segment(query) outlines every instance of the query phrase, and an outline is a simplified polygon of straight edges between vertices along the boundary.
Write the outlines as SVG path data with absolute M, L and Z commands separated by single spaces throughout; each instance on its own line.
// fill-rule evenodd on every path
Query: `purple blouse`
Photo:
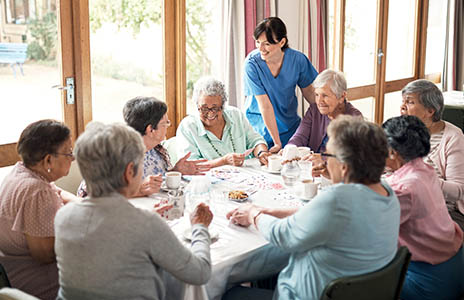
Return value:
M 327 115 L 322 115 L 319 111 L 315 103 L 311 104 L 295 133 L 291 138 L 288 143 L 298 146 L 310 147 L 312 150 L 317 152 L 322 143 L 327 130 L 327 128 L 330 122 L 331 121 Z M 348 115 L 357 116 L 362 116 L 361 112 L 357 109 L 349 102 L 345 101 L 345 110 L 344 114 Z

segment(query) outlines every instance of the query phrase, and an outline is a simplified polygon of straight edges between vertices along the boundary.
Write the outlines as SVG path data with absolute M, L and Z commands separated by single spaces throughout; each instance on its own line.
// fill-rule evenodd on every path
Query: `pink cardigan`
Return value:
M 445 126 L 442 140 L 438 147 L 438 151 L 431 155 L 431 159 L 437 167 L 440 174 L 443 179 L 440 179 L 440 183 L 444 196 L 447 201 L 456 202 L 459 210 L 464 215 L 464 135 L 460 128 L 448 122 L 445 121 Z

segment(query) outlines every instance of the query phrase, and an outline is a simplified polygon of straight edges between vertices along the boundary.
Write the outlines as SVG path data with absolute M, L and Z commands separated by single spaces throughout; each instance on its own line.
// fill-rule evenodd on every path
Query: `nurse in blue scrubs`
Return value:
M 295 93 L 296 85 L 300 88 L 305 99 L 309 102 L 314 102 L 314 89 L 311 85 L 318 73 L 304 54 L 293 49 L 289 48 L 285 24 L 278 17 L 269 17 L 260 22 L 254 30 L 254 37 L 257 49 L 250 52 L 245 61 L 244 83 L 246 98 L 246 115 L 254 129 L 264 137 L 271 152 L 277 152 L 284 147 L 297 128 L 301 120 L 297 113 L 298 102 Z

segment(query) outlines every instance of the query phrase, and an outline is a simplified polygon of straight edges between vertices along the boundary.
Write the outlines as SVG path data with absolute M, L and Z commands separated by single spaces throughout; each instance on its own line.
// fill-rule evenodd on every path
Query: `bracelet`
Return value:
M 257 155 L 256 157 L 260 158 L 259 157 L 262 153 L 266 153 L 269 151 L 265 150 L 260 150 Z

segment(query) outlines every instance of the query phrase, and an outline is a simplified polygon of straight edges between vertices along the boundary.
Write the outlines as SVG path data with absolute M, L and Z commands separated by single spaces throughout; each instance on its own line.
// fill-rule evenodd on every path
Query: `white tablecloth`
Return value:
M 270 245 L 254 227 L 245 228 L 233 225 L 225 218 L 226 213 L 241 204 L 227 200 L 225 192 L 234 189 L 244 189 L 250 191 L 250 202 L 269 207 L 276 206 L 300 206 L 305 204 L 295 195 L 300 186 L 288 188 L 284 186 L 280 175 L 274 175 L 263 171 L 255 158 L 246 161 L 244 167 L 239 168 L 227 166 L 216 169 L 229 171 L 232 176 L 223 180 L 217 180 L 211 186 L 211 207 L 214 217 L 209 231 L 215 230 L 219 232 L 219 238 L 211 244 L 211 254 L 213 269 L 213 273 L 209 282 L 203 286 L 195 286 L 187 285 L 184 299 L 195 300 L 209 299 L 214 300 L 219 299 L 226 290 L 227 284 L 253 279 L 259 276 L 265 277 L 277 272 L 285 266 L 288 255 L 281 252 Z M 185 216 L 180 219 L 168 222 L 172 229 L 187 248 L 189 244 L 183 237 L 184 231 L 190 227 L 189 219 Z M 159 202 L 159 197 L 166 197 L 162 194 L 158 194 L 151 198 L 138 198 L 129 200 L 133 205 L 140 208 L 152 210 L 155 203 Z

